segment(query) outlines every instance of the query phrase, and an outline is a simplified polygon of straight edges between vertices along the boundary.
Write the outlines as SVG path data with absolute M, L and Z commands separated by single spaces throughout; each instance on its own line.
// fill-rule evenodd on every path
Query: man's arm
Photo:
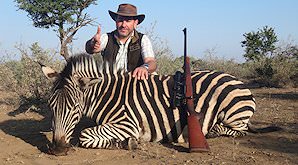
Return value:
M 144 65 L 148 64 L 148 72 L 151 73 L 155 72 L 157 68 L 156 59 L 153 57 L 148 57 L 144 58 Z
M 156 60 L 155 57 L 151 42 L 147 36 L 145 35 L 143 35 L 141 43 L 142 50 L 142 54 L 144 63 L 143 65 L 137 68 L 133 71 L 133 77 L 138 77 L 136 78 L 140 80 L 148 79 L 148 75 L 151 73 L 155 72 L 157 68 Z

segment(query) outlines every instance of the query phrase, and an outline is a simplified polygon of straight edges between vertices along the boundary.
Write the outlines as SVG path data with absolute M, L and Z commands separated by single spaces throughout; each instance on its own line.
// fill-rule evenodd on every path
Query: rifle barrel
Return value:
M 185 65 L 187 54 L 187 28 L 185 28 L 183 29 L 184 35 L 184 65 Z

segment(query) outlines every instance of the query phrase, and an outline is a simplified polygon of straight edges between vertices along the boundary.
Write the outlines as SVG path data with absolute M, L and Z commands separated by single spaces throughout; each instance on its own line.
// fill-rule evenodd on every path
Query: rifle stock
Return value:
M 186 46 L 186 28 L 183 30 L 184 34 L 184 67 L 185 86 L 185 90 L 186 108 L 189 114 L 187 119 L 188 125 L 188 131 L 189 151 L 192 152 L 203 152 L 210 151 L 209 145 L 208 144 L 203 133 L 202 134 L 201 126 L 199 122 L 199 116 L 195 110 L 194 108 L 193 95 L 193 90 L 191 77 L 190 66 L 190 60 L 188 56 L 187 57 Z

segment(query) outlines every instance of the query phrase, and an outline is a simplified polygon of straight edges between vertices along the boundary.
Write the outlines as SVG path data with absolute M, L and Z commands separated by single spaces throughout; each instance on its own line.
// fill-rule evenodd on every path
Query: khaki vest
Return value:
M 130 72 L 134 70 L 136 68 L 144 64 L 143 59 L 141 53 L 141 41 L 143 34 L 136 31 L 135 30 L 134 35 L 130 42 L 128 46 L 127 61 L 127 71 Z M 113 67 L 114 67 L 116 58 L 119 48 L 119 46 L 115 37 L 114 38 L 114 33 L 115 35 L 116 31 L 112 31 L 114 32 L 108 33 L 108 40 L 106 48 L 102 52 L 102 53 L 104 65 L 105 67 L 108 62 L 108 65 L 111 72 Z

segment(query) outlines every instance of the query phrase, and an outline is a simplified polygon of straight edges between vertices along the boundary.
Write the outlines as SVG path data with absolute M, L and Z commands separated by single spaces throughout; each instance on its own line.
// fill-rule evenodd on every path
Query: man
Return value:
M 152 48 L 152 44 L 147 36 L 137 31 L 136 30 L 137 25 L 141 23 L 144 20 L 145 16 L 144 14 L 137 15 L 137 9 L 134 5 L 128 4 L 120 4 L 117 12 L 113 12 L 109 10 L 109 14 L 116 23 L 116 30 L 106 34 L 101 35 L 100 32 L 101 30 L 99 25 L 97 32 L 94 37 L 87 41 L 86 46 L 86 51 L 90 54 L 102 52 L 103 60 L 104 67 L 108 66 L 110 70 L 122 70 L 132 72 L 133 77 L 135 77 L 140 80 L 148 79 L 148 74 L 155 72 L 157 66 L 154 53 Z

